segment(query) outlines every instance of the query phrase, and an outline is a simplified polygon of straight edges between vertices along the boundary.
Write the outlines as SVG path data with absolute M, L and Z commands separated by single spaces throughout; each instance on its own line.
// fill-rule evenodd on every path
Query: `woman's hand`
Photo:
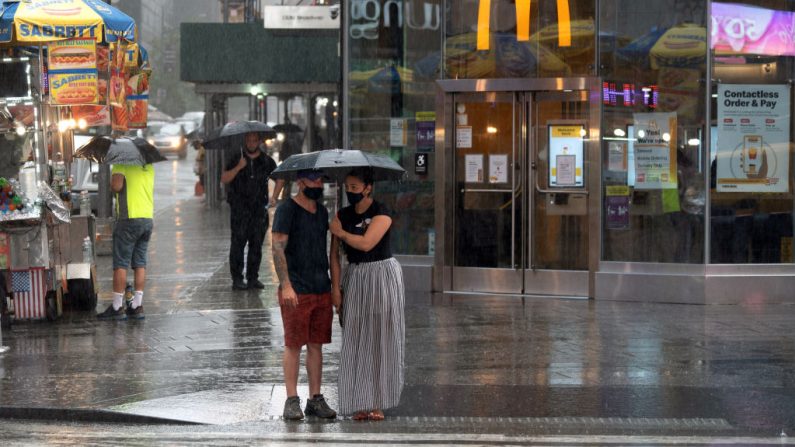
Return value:
M 342 235 L 346 232 L 342 229 L 342 226 L 338 216 L 335 216 L 329 226 L 331 233 L 341 239 L 342 239 Z
M 339 314 L 342 306 L 342 293 L 340 289 L 338 288 L 332 288 L 331 295 L 332 303 L 335 309 L 337 314 Z

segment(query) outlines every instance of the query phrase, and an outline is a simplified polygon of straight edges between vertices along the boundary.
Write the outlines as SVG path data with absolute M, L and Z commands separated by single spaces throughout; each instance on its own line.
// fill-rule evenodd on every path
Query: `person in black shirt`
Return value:
M 228 185 L 227 198 L 231 211 L 231 239 L 229 261 L 233 283 L 232 287 L 236 290 L 244 290 L 248 288 L 263 289 L 265 285 L 258 280 L 258 273 L 261 262 L 264 238 L 268 225 L 267 205 L 268 201 L 268 178 L 276 166 L 275 161 L 259 149 L 259 135 L 253 132 L 246 135 L 245 150 L 230 160 L 221 176 L 222 183 Z M 248 282 L 243 281 L 244 263 L 244 249 L 248 243 L 248 256 L 244 266 Z
M 345 179 L 346 196 L 351 205 L 340 210 L 329 226 L 333 236 L 331 244 L 330 263 L 332 290 L 332 302 L 340 315 L 343 332 L 338 379 L 339 411 L 344 414 L 353 414 L 355 420 L 384 420 L 383 409 L 398 406 L 404 382 L 403 370 L 405 337 L 404 316 L 404 288 L 401 266 L 392 256 L 390 245 L 390 230 L 392 219 L 384 206 L 372 199 L 373 184 L 371 171 L 364 169 L 354 169 Z M 341 245 L 349 263 L 342 275 L 338 251 Z
M 274 266 L 279 279 L 278 297 L 284 330 L 285 349 L 283 357 L 284 378 L 287 395 L 283 416 L 285 420 L 299 420 L 304 418 L 297 392 L 298 375 L 302 346 L 307 345 L 306 367 L 310 394 L 305 411 L 306 415 L 332 419 L 336 417 L 336 412 L 329 407 L 321 393 L 322 373 L 322 345 L 331 342 L 333 312 L 332 307 L 327 249 L 328 213 L 325 207 L 317 201 L 323 197 L 323 173 L 316 171 L 299 171 L 298 178 L 299 193 L 294 197 L 288 198 L 279 205 L 275 213 L 272 235 L 272 247 Z

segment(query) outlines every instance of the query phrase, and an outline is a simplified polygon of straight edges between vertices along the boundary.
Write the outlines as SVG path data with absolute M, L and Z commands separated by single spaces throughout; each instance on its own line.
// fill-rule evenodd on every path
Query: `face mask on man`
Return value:
M 322 197 L 323 193 L 323 187 L 305 187 L 303 191 L 304 195 L 308 198 L 312 200 L 318 200 Z

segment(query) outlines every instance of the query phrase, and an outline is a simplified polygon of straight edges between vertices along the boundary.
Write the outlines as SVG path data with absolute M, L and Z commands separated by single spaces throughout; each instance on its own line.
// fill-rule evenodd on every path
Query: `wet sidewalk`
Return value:
M 261 279 L 268 286 L 262 291 L 232 291 L 228 267 L 228 211 L 207 211 L 198 199 L 186 196 L 157 211 L 144 304 L 147 318 L 142 321 L 98 322 L 92 313 L 69 313 L 57 322 L 15 324 L 2 338 L 11 351 L 0 357 L 0 418 L 25 408 L 104 410 L 125 413 L 132 423 L 145 416 L 233 427 L 235 431 L 308 433 L 390 431 L 397 433 L 638 433 L 688 435 L 747 435 L 774 436 L 795 431 L 795 306 L 713 306 L 664 305 L 533 298 L 443 295 L 430 297 L 414 294 L 407 297 L 406 385 L 400 406 L 387 412 L 389 420 L 382 425 L 344 420 L 331 425 L 308 422 L 288 425 L 279 420 L 286 392 L 281 383 L 282 327 L 275 295 L 276 280 L 266 243 Z M 324 393 L 335 407 L 340 333 L 335 322 L 332 344 L 324 348 Z M 110 257 L 99 258 L 102 309 L 110 302 Z M 301 398 L 306 399 L 306 387 L 300 388 Z M 307 384 L 304 370 L 299 383 Z

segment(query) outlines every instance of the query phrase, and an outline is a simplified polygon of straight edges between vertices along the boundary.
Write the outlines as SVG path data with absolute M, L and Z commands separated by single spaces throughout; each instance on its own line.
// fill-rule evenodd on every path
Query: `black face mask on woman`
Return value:
M 351 205 L 355 205 L 359 203 L 365 197 L 363 193 L 360 193 L 346 192 L 347 199 L 348 201 Z
M 323 187 L 305 187 L 303 191 L 304 195 L 308 198 L 312 200 L 318 200 L 322 197 L 323 191 Z

